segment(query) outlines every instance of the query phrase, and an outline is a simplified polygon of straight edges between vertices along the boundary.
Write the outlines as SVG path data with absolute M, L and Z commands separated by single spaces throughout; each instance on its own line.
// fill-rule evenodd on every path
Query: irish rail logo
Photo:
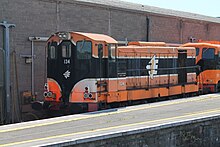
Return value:
M 158 65 L 157 66 L 158 62 L 158 59 L 156 59 L 156 55 L 154 55 L 151 59 L 149 63 L 147 64 L 146 68 L 148 71 L 150 78 L 153 79 L 154 75 L 158 74 L 157 73 Z
M 69 70 L 67 70 L 63 75 L 66 79 L 70 77 L 70 73 L 71 74 Z

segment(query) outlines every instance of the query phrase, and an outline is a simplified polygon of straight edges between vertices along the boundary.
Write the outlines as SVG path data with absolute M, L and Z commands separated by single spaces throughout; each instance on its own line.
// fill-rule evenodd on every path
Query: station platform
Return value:
M 61 146 L 76 145 L 82 143 L 90 142 L 94 140 L 105 139 L 119 135 L 126 134 L 126 132 L 132 135 L 132 132 L 137 132 L 141 130 L 154 128 L 156 127 L 160 129 L 161 126 L 167 126 L 172 127 L 173 124 L 184 123 L 184 122 L 195 121 L 201 119 L 211 119 L 215 117 L 220 117 L 220 93 L 211 94 L 187 98 L 160 102 L 140 105 L 127 107 L 94 112 L 60 117 L 41 120 L 8 125 L 0 126 L 0 146 L 14 146 L 18 147 L 31 146 Z

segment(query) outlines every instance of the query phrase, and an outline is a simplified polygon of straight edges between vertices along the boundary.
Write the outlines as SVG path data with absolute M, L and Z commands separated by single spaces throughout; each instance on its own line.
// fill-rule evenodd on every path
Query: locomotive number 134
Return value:
M 70 59 L 64 59 L 64 64 L 70 64 Z

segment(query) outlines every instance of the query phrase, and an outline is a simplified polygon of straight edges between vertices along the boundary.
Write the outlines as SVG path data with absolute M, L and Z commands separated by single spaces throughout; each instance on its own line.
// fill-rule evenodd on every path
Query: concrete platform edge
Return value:
M 211 115 L 207 117 L 202 117 L 191 119 L 186 120 L 182 121 L 178 121 L 170 123 L 166 123 L 152 126 L 141 127 L 119 131 L 114 131 L 110 133 L 105 133 L 91 136 L 87 137 L 75 138 L 71 140 L 69 140 L 47 144 L 41 145 L 44 146 L 66 146 L 79 144 L 91 142 L 101 140 L 117 137 L 130 135 L 137 134 L 149 131 L 153 131 L 157 130 L 164 129 L 172 127 L 176 127 L 190 124 L 199 123 L 213 120 L 220 119 L 220 114 L 216 114 L 218 115 Z

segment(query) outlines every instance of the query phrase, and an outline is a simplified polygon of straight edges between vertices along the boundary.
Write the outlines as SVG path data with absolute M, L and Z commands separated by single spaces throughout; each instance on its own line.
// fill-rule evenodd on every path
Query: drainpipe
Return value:
M 34 42 L 32 39 L 31 44 L 31 90 L 32 98 L 35 99 L 35 89 L 34 84 L 35 86 L 34 79 Z
M 111 30 L 111 10 L 109 8 L 109 12 L 108 16 L 109 14 L 108 19 L 108 35 L 111 36 L 112 35 Z
M 180 41 L 179 39 L 181 45 L 183 42 L 183 20 L 181 19 L 179 23 L 179 30 L 180 28 L 179 33 L 180 33 L 179 35 Z
M 149 27 L 150 23 L 149 17 L 146 17 L 146 41 L 149 42 L 149 34 L 150 36 L 149 32 L 150 30 L 149 29 L 150 25 Z

